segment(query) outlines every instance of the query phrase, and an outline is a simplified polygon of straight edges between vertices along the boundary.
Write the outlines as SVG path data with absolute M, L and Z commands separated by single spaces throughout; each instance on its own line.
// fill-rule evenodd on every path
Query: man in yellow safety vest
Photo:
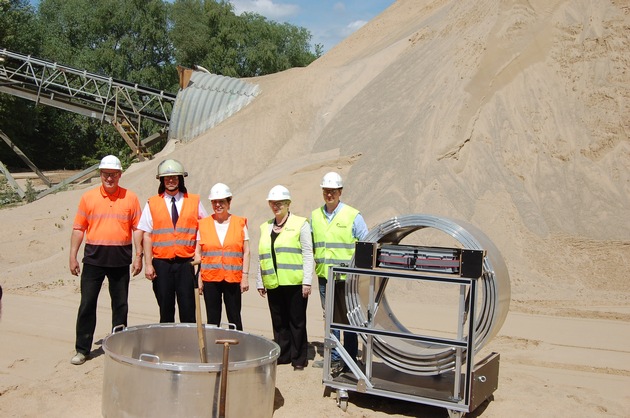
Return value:
M 313 238 L 314 252 L 322 309 L 325 305 L 327 277 L 329 266 L 334 265 L 348 265 L 354 254 L 356 242 L 364 238 L 368 233 L 368 229 L 364 219 L 358 210 L 339 201 L 344 187 L 341 176 L 335 172 L 329 172 L 323 176 L 321 184 L 325 204 L 312 212 L 311 223 Z M 342 279 L 335 284 L 335 317 L 346 312 L 344 295 L 345 275 Z M 356 333 L 344 332 L 344 348 L 354 361 L 358 352 L 358 341 Z M 337 351 L 333 350 L 331 357 L 331 372 L 335 374 L 339 373 L 346 367 Z M 342 317 L 334 319 L 337 322 L 347 323 L 347 318 Z M 340 341 L 340 334 L 337 330 L 332 333 Z M 316 367 L 322 363 L 314 363 Z

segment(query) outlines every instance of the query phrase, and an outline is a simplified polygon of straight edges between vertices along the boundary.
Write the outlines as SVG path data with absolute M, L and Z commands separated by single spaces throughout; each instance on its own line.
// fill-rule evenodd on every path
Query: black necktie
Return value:
M 172 197 L 171 202 L 172 203 L 171 208 L 171 215 L 174 228 L 175 227 L 179 216 L 178 217 L 178 213 L 176 205 L 176 201 L 174 197 Z

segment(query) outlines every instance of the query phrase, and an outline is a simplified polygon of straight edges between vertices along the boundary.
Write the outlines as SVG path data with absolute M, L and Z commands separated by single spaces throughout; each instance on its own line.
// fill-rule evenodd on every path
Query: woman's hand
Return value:
M 303 298 L 308 298 L 311 293 L 311 286 L 309 285 L 303 285 L 302 288 L 302 294 Z

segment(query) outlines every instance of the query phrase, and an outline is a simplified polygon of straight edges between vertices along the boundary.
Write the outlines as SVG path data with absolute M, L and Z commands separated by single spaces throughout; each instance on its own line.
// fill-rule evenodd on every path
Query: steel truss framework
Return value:
M 147 141 L 140 138 L 140 126 L 143 120 L 149 120 L 168 127 L 176 95 L 171 93 L 111 78 L 10 51 L 6 49 L 0 49 L 0 92 L 9 94 L 97 119 L 101 121 L 113 124 L 139 159 L 143 160 Z

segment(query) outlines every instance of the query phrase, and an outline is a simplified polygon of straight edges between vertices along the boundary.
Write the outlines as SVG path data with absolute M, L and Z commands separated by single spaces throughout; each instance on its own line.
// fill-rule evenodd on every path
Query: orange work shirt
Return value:
M 135 193 L 121 187 L 113 194 L 108 194 L 102 186 L 83 193 L 73 224 L 73 229 L 85 232 L 85 243 L 83 263 L 106 267 L 119 267 L 132 264 L 132 251 L 133 231 L 137 228 L 141 213 L 139 202 Z

